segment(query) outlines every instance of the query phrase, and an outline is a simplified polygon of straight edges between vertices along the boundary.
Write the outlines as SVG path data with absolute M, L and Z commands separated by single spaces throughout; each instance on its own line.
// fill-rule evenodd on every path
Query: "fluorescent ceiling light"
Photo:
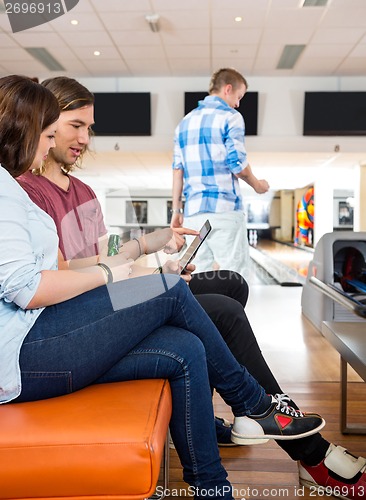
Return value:
M 318 7 L 322 6 L 326 6 L 328 2 L 328 0 L 304 0 L 302 7 L 311 7 L 315 6 Z
M 300 55 L 304 49 L 306 45 L 286 45 L 284 48 L 281 56 L 276 69 L 293 69 Z
M 25 48 L 26 51 L 45 66 L 48 69 L 52 71 L 65 71 L 65 68 L 51 55 L 47 49 L 43 48 L 33 47 L 35 48 Z

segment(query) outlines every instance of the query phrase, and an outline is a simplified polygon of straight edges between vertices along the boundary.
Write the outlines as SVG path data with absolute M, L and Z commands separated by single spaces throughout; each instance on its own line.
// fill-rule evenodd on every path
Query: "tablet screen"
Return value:
M 207 220 L 201 229 L 199 235 L 196 236 L 180 260 L 180 265 L 182 266 L 181 275 L 185 271 L 185 267 L 189 264 L 196 254 L 199 248 L 211 230 L 211 226 L 208 220 Z

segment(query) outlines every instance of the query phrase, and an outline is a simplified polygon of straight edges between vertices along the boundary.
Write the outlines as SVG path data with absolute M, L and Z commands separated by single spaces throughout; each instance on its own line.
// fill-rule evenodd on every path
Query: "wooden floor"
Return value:
M 262 349 L 264 355 L 283 389 L 292 397 L 303 410 L 312 410 L 321 413 L 328 423 L 322 432 L 325 438 L 332 442 L 343 446 L 355 454 L 366 456 L 366 435 L 357 435 L 345 436 L 339 430 L 339 356 L 321 335 L 301 313 L 301 287 L 288 288 L 275 285 L 252 285 L 250 299 L 246 310 Z M 284 498 L 294 500 L 298 498 L 309 499 L 330 498 L 324 495 L 320 496 L 313 491 L 299 487 L 297 465 L 274 441 L 261 445 L 220 449 L 223 463 L 228 472 L 230 480 L 235 488 L 235 498 L 242 499 Z M 366 386 L 351 369 L 349 375 L 349 409 L 351 421 L 359 423 L 366 423 Z M 171 494 L 168 498 L 183 498 L 190 495 L 181 494 L 188 487 L 182 480 L 182 471 L 175 450 L 170 450 L 170 486 Z M 232 419 L 231 411 L 220 398 L 215 394 L 214 401 L 216 415 Z

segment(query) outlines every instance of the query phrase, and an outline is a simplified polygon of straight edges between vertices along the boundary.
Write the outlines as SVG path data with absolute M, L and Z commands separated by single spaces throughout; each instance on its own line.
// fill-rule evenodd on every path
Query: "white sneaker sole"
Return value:
M 265 434 L 258 435 L 246 436 L 238 434 L 233 430 L 231 436 L 231 440 L 235 443 L 239 445 L 263 444 L 269 441 L 269 439 L 280 440 L 292 440 L 299 439 L 310 436 L 320 431 L 324 427 L 326 422 L 322 418 L 322 422 L 317 428 L 297 436 L 273 435 L 263 435 Z

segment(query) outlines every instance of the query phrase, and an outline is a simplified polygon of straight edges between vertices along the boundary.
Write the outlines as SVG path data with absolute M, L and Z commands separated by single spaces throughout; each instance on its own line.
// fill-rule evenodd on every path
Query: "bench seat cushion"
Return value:
M 0 499 L 77 499 L 110 500 L 146 498 L 153 493 L 159 476 L 161 460 L 171 413 L 171 396 L 168 382 L 160 379 L 122 382 L 91 386 L 75 393 L 51 399 L 27 403 L 0 405 Z

